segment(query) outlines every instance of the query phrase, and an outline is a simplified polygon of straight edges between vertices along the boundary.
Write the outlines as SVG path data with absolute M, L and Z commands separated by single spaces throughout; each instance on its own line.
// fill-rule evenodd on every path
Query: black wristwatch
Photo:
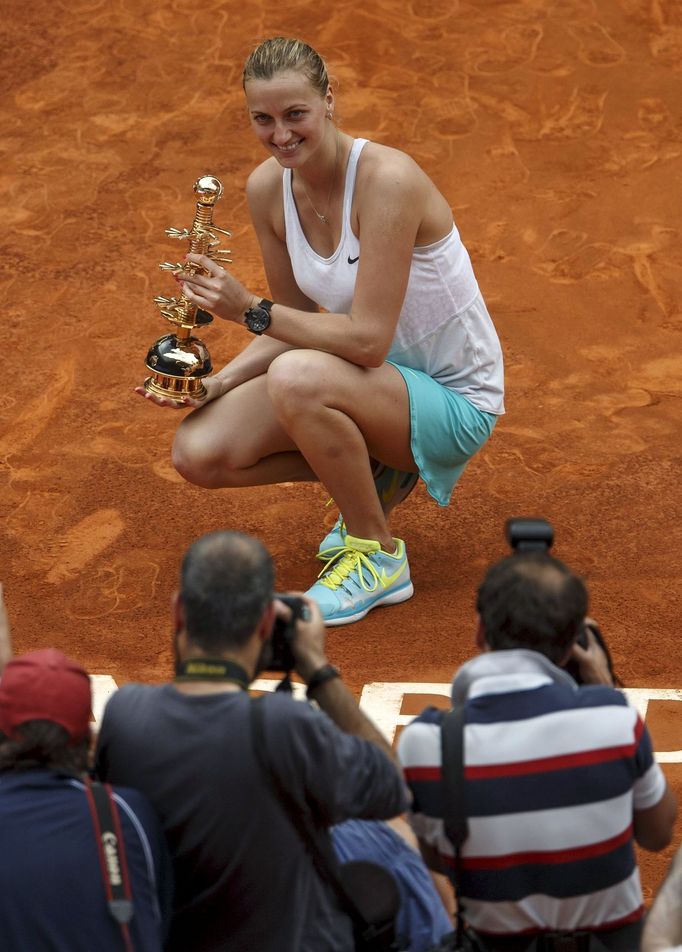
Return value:
M 261 299 L 259 303 L 245 311 L 245 324 L 248 329 L 255 334 L 261 335 L 269 328 L 271 321 L 271 309 L 274 303 L 266 299 Z
M 340 671 L 336 667 L 331 664 L 326 664 L 315 671 L 310 678 L 307 684 L 306 697 L 310 698 L 313 693 L 324 684 L 330 680 L 341 677 Z

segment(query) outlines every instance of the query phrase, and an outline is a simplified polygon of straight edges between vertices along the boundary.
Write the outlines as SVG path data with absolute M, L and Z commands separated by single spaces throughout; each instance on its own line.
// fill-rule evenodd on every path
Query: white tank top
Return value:
M 388 359 L 405 366 L 424 371 L 444 385 L 458 391 L 480 409 L 496 414 L 503 413 L 503 370 L 501 349 L 495 329 L 482 301 L 469 257 L 453 221 L 452 232 L 434 244 L 414 248 L 407 289 Z M 343 203 L 342 231 L 338 247 L 329 258 L 322 257 L 309 245 L 301 226 L 291 188 L 292 170 L 283 169 L 283 188 L 286 243 L 297 285 L 306 296 L 330 313 L 349 313 L 352 305 L 361 246 L 351 227 L 351 212 L 358 161 L 367 139 L 355 139 L 347 165 Z

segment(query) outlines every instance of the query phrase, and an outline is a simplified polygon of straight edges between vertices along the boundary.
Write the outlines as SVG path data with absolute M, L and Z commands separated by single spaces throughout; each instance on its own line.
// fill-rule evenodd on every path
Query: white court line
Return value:
M 111 675 L 90 675 L 92 699 L 92 717 L 95 729 L 99 728 L 105 706 L 109 698 L 119 687 Z M 280 679 L 258 679 L 250 685 L 254 690 L 265 691 L 274 691 Z M 299 700 L 305 700 L 305 685 L 292 681 L 293 693 L 294 697 Z
M 411 682 L 372 682 L 364 686 L 360 701 L 360 707 L 392 743 L 397 728 L 410 722 L 415 715 L 404 715 L 401 711 L 405 697 L 411 695 L 430 695 L 450 698 L 451 683 Z M 645 721 L 649 702 L 659 700 L 682 702 L 682 689 L 628 688 L 623 691 Z M 91 675 L 93 701 L 92 705 L 95 724 L 99 725 L 106 702 L 117 688 L 116 681 L 109 675 Z M 670 751 L 658 751 L 654 754 L 659 763 L 682 763 L 682 750 Z M 280 679 L 262 678 L 253 682 L 252 687 L 260 691 L 274 691 Z M 299 700 L 305 698 L 305 685 L 293 682 L 293 696 Z M 680 722 L 682 735 L 682 717 Z
M 374 682 L 363 687 L 360 703 L 361 707 L 392 743 L 397 727 L 409 723 L 416 715 L 400 714 L 405 695 L 434 695 L 449 698 L 451 689 L 451 683 Z M 662 700 L 682 702 L 682 689 L 627 688 L 624 692 L 643 720 L 646 720 L 649 701 Z M 655 752 L 656 759 L 661 763 L 682 763 L 682 750 Z
M 96 728 L 98 728 L 101 721 L 105 705 L 109 698 L 117 689 L 117 684 L 111 675 L 90 675 L 92 703 L 92 713 Z

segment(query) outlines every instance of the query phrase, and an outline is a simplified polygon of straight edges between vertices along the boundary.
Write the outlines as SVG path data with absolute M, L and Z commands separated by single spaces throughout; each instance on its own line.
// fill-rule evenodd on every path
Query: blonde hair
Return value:
M 272 79 L 277 73 L 290 70 L 302 72 L 323 98 L 326 94 L 329 86 L 329 80 L 326 65 L 318 53 L 302 40 L 280 37 L 275 37 L 264 41 L 255 48 L 246 61 L 243 72 L 243 87 L 250 80 L 262 79 L 267 80 Z

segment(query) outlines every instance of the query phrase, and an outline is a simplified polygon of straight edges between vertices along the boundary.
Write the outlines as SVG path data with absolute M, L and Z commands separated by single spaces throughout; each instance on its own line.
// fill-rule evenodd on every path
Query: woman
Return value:
M 296 480 L 319 480 L 328 488 L 343 515 L 319 548 L 327 564 L 309 592 L 320 604 L 327 625 L 355 622 L 376 605 L 402 602 L 413 594 L 404 541 L 392 537 L 385 515 L 422 476 L 431 495 L 444 506 L 469 459 L 486 442 L 503 407 L 503 377 L 500 345 L 446 200 L 412 159 L 397 150 L 348 136 L 334 124 L 335 99 L 323 60 L 303 42 L 279 37 L 258 45 L 245 64 L 243 81 L 251 127 L 270 156 L 249 176 L 247 195 L 273 302 L 262 299 L 206 256 L 188 255 L 205 273 L 177 275 L 189 300 L 220 318 L 245 325 L 258 336 L 239 356 L 205 382 L 207 398 L 184 402 L 196 408 L 179 426 L 173 448 L 173 465 L 187 480 L 209 488 L 258 485 Z M 138 389 L 149 399 L 169 403 Z

